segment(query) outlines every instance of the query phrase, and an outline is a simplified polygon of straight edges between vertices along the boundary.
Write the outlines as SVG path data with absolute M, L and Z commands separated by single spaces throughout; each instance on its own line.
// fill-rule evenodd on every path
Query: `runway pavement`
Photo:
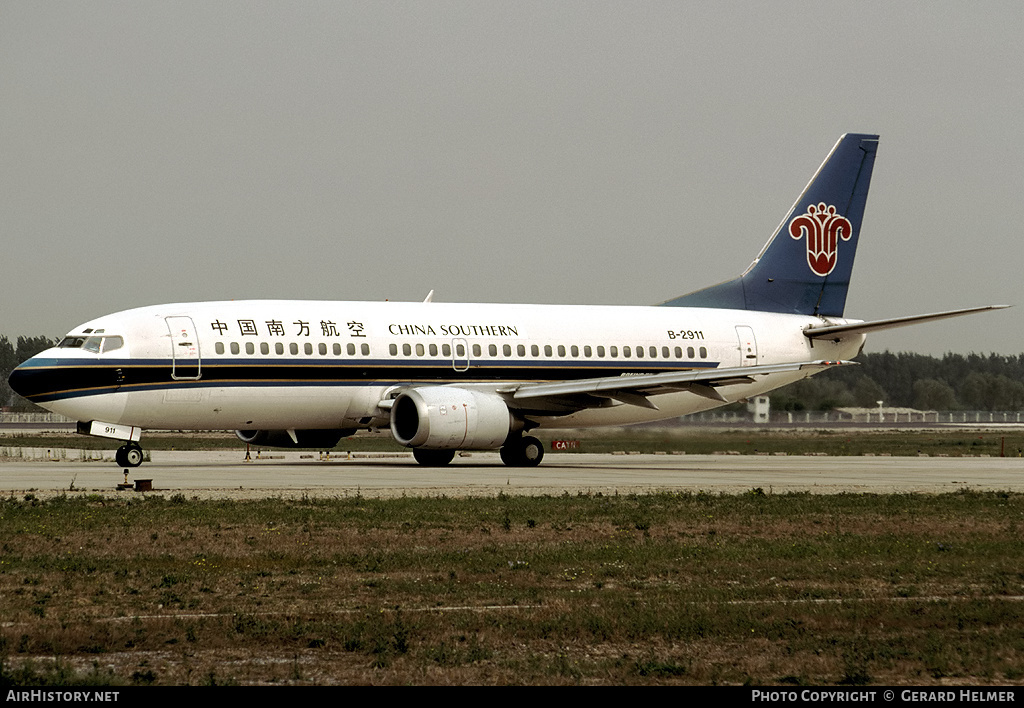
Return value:
M 321 497 L 455 496 L 512 494 L 551 495 L 584 493 L 623 494 L 663 491 L 682 492 L 738 493 L 761 487 L 767 494 L 800 491 L 825 494 L 836 493 L 951 492 L 959 490 L 1024 491 L 1024 458 L 949 457 L 809 457 L 797 456 L 549 454 L 537 468 L 512 468 L 502 465 L 496 453 L 461 454 L 448 468 L 423 468 L 405 454 L 320 457 L 309 453 L 278 452 L 267 458 L 246 462 L 238 452 L 151 451 L 151 461 L 130 472 L 129 483 L 151 479 L 152 493 L 207 498 Z M 136 494 L 135 489 L 118 491 L 117 485 L 124 482 L 124 473 L 110 461 L 61 460 L 55 450 L 34 459 L 0 459 L 0 493 L 18 496 L 31 492 L 39 496 L 67 493 Z

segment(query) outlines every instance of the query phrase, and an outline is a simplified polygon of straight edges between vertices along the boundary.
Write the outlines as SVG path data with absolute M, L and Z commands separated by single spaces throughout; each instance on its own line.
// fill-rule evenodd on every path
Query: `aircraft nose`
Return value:
M 32 357 L 14 369 L 8 377 L 8 383 L 11 389 L 21 396 L 30 400 L 52 388 L 52 381 L 48 371 L 39 367 Z
M 8 383 L 11 389 L 20 395 L 24 396 L 23 391 L 27 390 L 27 380 L 28 376 L 27 372 L 24 368 L 24 363 L 15 368 L 10 374 L 8 378 Z

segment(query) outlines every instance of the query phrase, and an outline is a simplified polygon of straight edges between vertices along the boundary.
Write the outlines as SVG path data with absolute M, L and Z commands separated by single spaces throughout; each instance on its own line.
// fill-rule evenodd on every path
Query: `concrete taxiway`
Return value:
M 1024 459 L 973 457 L 810 457 L 794 456 L 549 454 L 537 468 L 510 468 L 502 465 L 496 453 L 472 453 L 459 456 L 452 465 L 442 468 L 421 468 L 406 454 L 319 457 L 308 453 L 286 452 L 246 462 L 238 452 L 198 452 L 152 451 L 151 461 L 129 472 L 129 483 L 151 479 L 152 493 L 208 498 L 320 497 L 457 496 L 512 494 L 551 495 L 586 493 L 615 494 L 673 492 L 739 493 L 759 487 L 766 492 L 857 493 L 941 493 L 961 490 L 1024 491 Z M 117 490 L 117 485 L 124 482 L 124 473 L 109 461 L 82 461 L 43 456 L 32 459 L 6 458 L 0 462 L 0 493 L 18 495 L 30 492 L 45 495 L 66 493 L 135 494 L 135 490 Z

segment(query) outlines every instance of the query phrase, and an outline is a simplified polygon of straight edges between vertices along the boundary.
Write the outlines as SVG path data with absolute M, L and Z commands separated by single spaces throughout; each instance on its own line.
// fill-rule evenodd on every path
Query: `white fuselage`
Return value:
M 264 300 L 173 304 L 138 308 L 98 318 L 68 333 L 73 344 L 48 350 L 34 358 L 36 370 L 62 371 L 59 384 L 32 397 L 42 406 L 80 421 L 96 420 L 155 429 L 349 429 L 387 426 L 389 413 L 380 403 L 394 387 L 446 384 L 497 391 L 514 382 L 560 381 L 685 370 L 852 358 L 860 350 L 865 336 L 854 332 L 836 340 L 812 341 L 801 333 L 806 327 L 823 325 L 823 318 L 751 311 L 677 307 L 580 306 Z M 652 396 L 656 409 L 619 402 L 565 414 L 531 414 L 534 423 L 544 427 L 576 427 L 626 424 L 673 417 L 724 405 L 688 390 Z M 769 391 L 808 375 L 798 371 L 756 377 L 754 381 L 721 386 L 718 391 L 726 403 Z M 101 338 L 91 346 L 74 346 L 74 338 Z

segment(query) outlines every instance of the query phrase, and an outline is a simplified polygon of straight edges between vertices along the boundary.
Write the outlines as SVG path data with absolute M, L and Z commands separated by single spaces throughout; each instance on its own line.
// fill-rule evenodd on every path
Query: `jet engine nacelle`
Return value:
M 333 448 L 342 438 L 354 434 L 356 430 L 336 429 L 307 429 L 305 430 L 235 430 L 236 436 L 241 440 L 252 445 L 285 448 L 307 448 L 323 450 Z
M 495 393 L 452 387 L 437 386 L 411 389 L 398 395 L 391 409 L 391 430 L 396 441 L 405 446 L 427 449 L 447 450 L 470 449 L 485 450 L 500 448 L 514 427 L 515 422 L 504 400 Z

